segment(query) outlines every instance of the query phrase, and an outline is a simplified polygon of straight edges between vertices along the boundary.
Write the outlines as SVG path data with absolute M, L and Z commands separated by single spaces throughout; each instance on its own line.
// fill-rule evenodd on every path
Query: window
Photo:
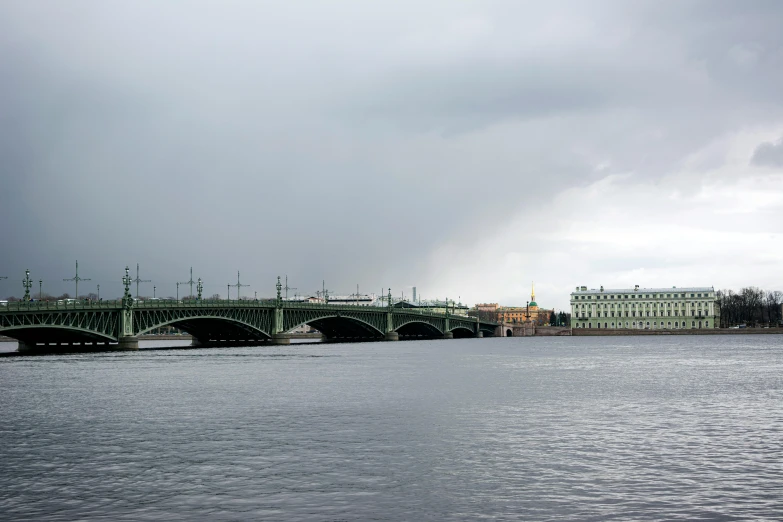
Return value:
M 705 321 L 705 328 L 708 328 L 709 326 L 709 322 L 707 321 Z
M 692 327 L 696 328 L 695 327 L 695 321 L 692 321 Z
M 670 320 L 667 324 L 667 327 L 670 328 L 671 328 L 672 323 L 671 322 Z
M 627 321 L 625 324 L 626 329 L 627 327 L 628 329 L 629 324 Z
M 676 321 L 675 320 L 674 327 L 677 328 L 679 327 L 679 323 Z

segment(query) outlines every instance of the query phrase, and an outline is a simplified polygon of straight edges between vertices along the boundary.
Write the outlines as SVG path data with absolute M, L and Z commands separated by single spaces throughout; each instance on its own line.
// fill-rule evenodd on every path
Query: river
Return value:
M 780 519 L 783 507 L 783 336 L 707 336 L 503 338 L 349 344 L 307 344 L 250 348 L 141 350 L 137 352 L 0 358 L 0 518 L 19 520 L 514 520 L 704 519 L 709 520 Z

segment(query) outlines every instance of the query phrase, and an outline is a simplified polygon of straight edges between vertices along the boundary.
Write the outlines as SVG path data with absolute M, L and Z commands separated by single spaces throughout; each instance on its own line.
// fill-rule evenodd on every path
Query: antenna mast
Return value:
M 75 282 L 75 294 L 74 298 L 78 300 L 78 285 L 79 281 L 91 281 L 91 279 L 87 278 L 80 278 L 78 272 L 78 259 L 76 262 L 76 272 L 75 277 L 67 279 L 63 279 L 64 282 L 73 281 Z

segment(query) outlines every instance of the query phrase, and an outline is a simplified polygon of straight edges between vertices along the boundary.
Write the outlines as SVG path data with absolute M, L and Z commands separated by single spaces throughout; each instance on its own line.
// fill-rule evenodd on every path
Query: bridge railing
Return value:
M 34 301 L 14 301 L 0 306 L 0 313 L 7 311 L 28 311 L 51 310 L 68 310 L 91 309 L 114 309 L 122 307 L 122 301 L 118 300 L 104 300 L 84 302 L 85 301 L 73 302 L 43 301 L 38 300 Z
M 96 300 L 60 301 L 51 300 L 43 301 L 10 301 L 0 306 L 0 313 L 8 311 L 22 312 L 26 311 L 65 310 L 106 310 L 123 308 L 123 300 Z M 133 307 L 137 309 L 148 309 L 178 307 L 195 308 L 217 307 L 250 308 L 274 308 L 275 300 L 242 299 L 238 300 L 214 300 L 210 299 L 192 300 L 150 299 L 134 301 Z M 346 310 L 347 307 L 352 310 L 374 312 L 388 312 L 388 306 L 367 306 L 340 304 L 297 302 L 286 301 L 283 305 L 286 309 Z M 392 308 L 393 313 L 418 315 L 445 318 L 446 314 L 425 309 L 405 308 Z M 474 317 L 449 314 L 452 320 L 467 320 L 473 322 Z M 492 324 L 485 321 L 479 321 L 483 323 Z

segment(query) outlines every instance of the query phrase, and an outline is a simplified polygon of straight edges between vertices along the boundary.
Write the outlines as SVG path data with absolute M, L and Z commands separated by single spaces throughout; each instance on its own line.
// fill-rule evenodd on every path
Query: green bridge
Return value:
M 276 299 L 268 301 L 244 300 L 153 300 L 142 302 L 133 299 L 129 291 L 129 277 L 125 274 L 125 295 L 122 300 L 65 303 L 34 301 L 19 301 L 0 307 L 0 334 L 18 340 L 20 352 L 38 351 L 107 349 L 138 350 L 138 337 L 161 327 L 171 326 L 191 334 L 194 346 L 240 346 L 260 344 L 288 344 L 291 338 L 286 333 L 301 325 L 308 325 L 321 332 L 327 341 L 359 341 L 480 337 L 494 335 L 497 324 L 469 317 L 388 306 L 380 307 L 291 302 L 282 299 L 280 282 L 278 278 Z

